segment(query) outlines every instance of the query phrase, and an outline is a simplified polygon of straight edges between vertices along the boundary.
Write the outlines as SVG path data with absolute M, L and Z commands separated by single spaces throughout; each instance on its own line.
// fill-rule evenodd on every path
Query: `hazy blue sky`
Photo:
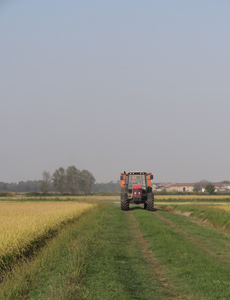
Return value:
M 173 0 L 82 1 L 70 0 L 7 0 L 0 3 L 0 37 L 1 41 L 0 70 L 0 181 L 7 182 L 40 179 L 43 170 L 54 172 L 56 168 L 74 165 L 80 169 L 87 169 L 93 173 L 97 182 L 106 182 L 119 179 L 119 172 L 126 170 L 140 170 L 149 171 L 154 174 L 154 181 L 192 182 L 204 179 L 213 181 L 230 180 L 230 38 L 230 1 L 195 0 L 191 1 Z

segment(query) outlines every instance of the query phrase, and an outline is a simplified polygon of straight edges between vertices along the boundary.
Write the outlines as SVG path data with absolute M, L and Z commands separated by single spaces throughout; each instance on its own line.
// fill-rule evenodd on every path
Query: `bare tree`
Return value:
M 40 184 L 40 189 L 42 193 L 47 194 L 49 190 L 51 182 L 51 177 L 49 172 L 45 171 L 43 171 L 42 176 L 42 180 Z

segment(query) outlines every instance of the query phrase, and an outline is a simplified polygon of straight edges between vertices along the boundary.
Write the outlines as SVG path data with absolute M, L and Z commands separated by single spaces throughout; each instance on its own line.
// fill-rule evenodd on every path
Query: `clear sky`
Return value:
M 0 181 L 7 182 L 41 179 L 42 172 L 47 169 L 51 174 L 58 168 L 73 165 L 80 169 L 87 169 L 93 173 L 97 182 L 106 182 L 119 179 L 119 172 L 133 170 L 148 171 L 154 173 L 154 181 L 192 182 L 204 179 L 212 181 L 230 180 L 230 41 L 230 1 L 196 0 L 191 1 L 173 0 L 78 1 L 42 0 L 9 0 L 0 2 L 0 37 L 1 43 L 0 54 Z

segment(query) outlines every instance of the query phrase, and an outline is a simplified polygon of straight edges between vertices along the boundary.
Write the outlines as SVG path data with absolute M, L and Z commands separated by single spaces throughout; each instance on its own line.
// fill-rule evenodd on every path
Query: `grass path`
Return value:
M 224 232 L 195 221 L 186 216 L 162 209 L 151 212 L 135 207 L 125 213 L 118 207 L 103 204 L 90 211 L 73 224 L 68 225 L 32 259 L 17 266 L 12 274 L 8 275 L 0 286 L 0 300 L 18 300 L 22 299 L 33 300 L 73 300 L 77 299 L 102 300 L 131 300 L 135 299 L 148 300 L 178 300 L 219 300 L 230 299 L 230 235 Z
M 84 282 L 85 287 L 89 291 L 89 295 L 88 299 L 131 299 L 177 299 L 171 290 L 164 287 L 156 272 L 152 269 L 158 264 L 148 252 L 148 249 L 143 238 L 140 240 L 140 232 L 136 220 L 133 216 L 132 210 L 126 213 L 121 212 L 119 208 L 113 208 L 104 220 L 104 228 L 103 237 L 100 241 L 100 245 L 98 250 L 98 254 L 92 257 Z
M 144 299 L 148 300 L 157 299 L 176 299 L 172 289 L 167 287 L 164 281 L 154 269 L 158 267 L 158 262 L 152 258 L 147 249 L 144 239 L 140 239 L 140 233 L 132 211 L 125 213 L 118 208 L 111 205 L 101 205 L 98 209 L 94 209 L 74 224 L 69 225 L 42 250 L 40 252 L 36 258 L 20 265 L 14 270 L 13 275 L 9 275 L 0 286 L 0 300 L 11 299 L 11 300 L 20 299 L 50 299 L 56 300 L 91 299 L 101 299 L 105 300 L 116 299 Z
M 149 242 L 150 248 L 154 253 L 159 261 L 164 266 L 167 271 L 166 277 L 173 285 L 180 294 L 185 295 L 186 299 L 223 299 L 230 299 L 230 261 L 229 246 L 230 236 L 218 230 L 202 225 L 199 221 L 197 223 L 185 216 L 179 215 L 169 211 L 159 210 L 147 215 L 143 210 L 135 210 L 134 214 L 138 221 L 141 230 L 144 236 Z
M 134 230 L 135 234 L 135 241 L 137 238 L 137 243 L 140 245 L 141 249 L 141 253 L 144 259 L 150 266 L 152 272 L 160 283 L 160 288 L 164 290 L 166 292 L 165 295 L 165 299 L 178 300 L 184 298 L 177 293 L 172 285 L 172 283 L 167 280 L 166 277 L 166 270 L 163 265 L 160 264 L 158 260 L 154 254 L 150 249 L 150 243 L 145 239 L 143 234 L 139 227 L 137 220 L 132 213 L 128 216 L 131 218 L 132 222 L 132 226 Z

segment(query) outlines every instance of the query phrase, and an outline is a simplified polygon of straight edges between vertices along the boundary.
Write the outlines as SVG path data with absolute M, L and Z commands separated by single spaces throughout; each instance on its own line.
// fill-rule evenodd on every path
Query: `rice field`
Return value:
M 111 201 L 118 200 L 119 198 L 119 196 L 97 196 L 93 195 L 89 196 L 51 196 L 45 197 L 47 196 L 33 197 L 29 197 L 22 195 L 18 195 L 14 197 L 1 197 L 0 199 L 0 203 L 3 202 L 10 201 L 14 202 L 25 201 L 39 201 L 43 200 L 48 201 L 52 200 L 57 201 L 76 201 L 83 202 L 88 201 L 88 202 L 107 201 Z
M 24 252 L 26 252 L 35 241 L 38 242 L 59 228 L 63 224 L 68 222 L 74 219 L 84 211 L 93 207 L 95 204 L 75 202 L 0 202 L 0 269 L 7 269 L 7 264 L 14 261 L 14 258 L 22 256 Z
M 207 207 L 207 208 L 216 209 L 223 210 L 229 212 L 230 212 L 230 204 L 222 203 L 217 203 L 219 204 L 214 204 L 210 206 L 209 204 Z

